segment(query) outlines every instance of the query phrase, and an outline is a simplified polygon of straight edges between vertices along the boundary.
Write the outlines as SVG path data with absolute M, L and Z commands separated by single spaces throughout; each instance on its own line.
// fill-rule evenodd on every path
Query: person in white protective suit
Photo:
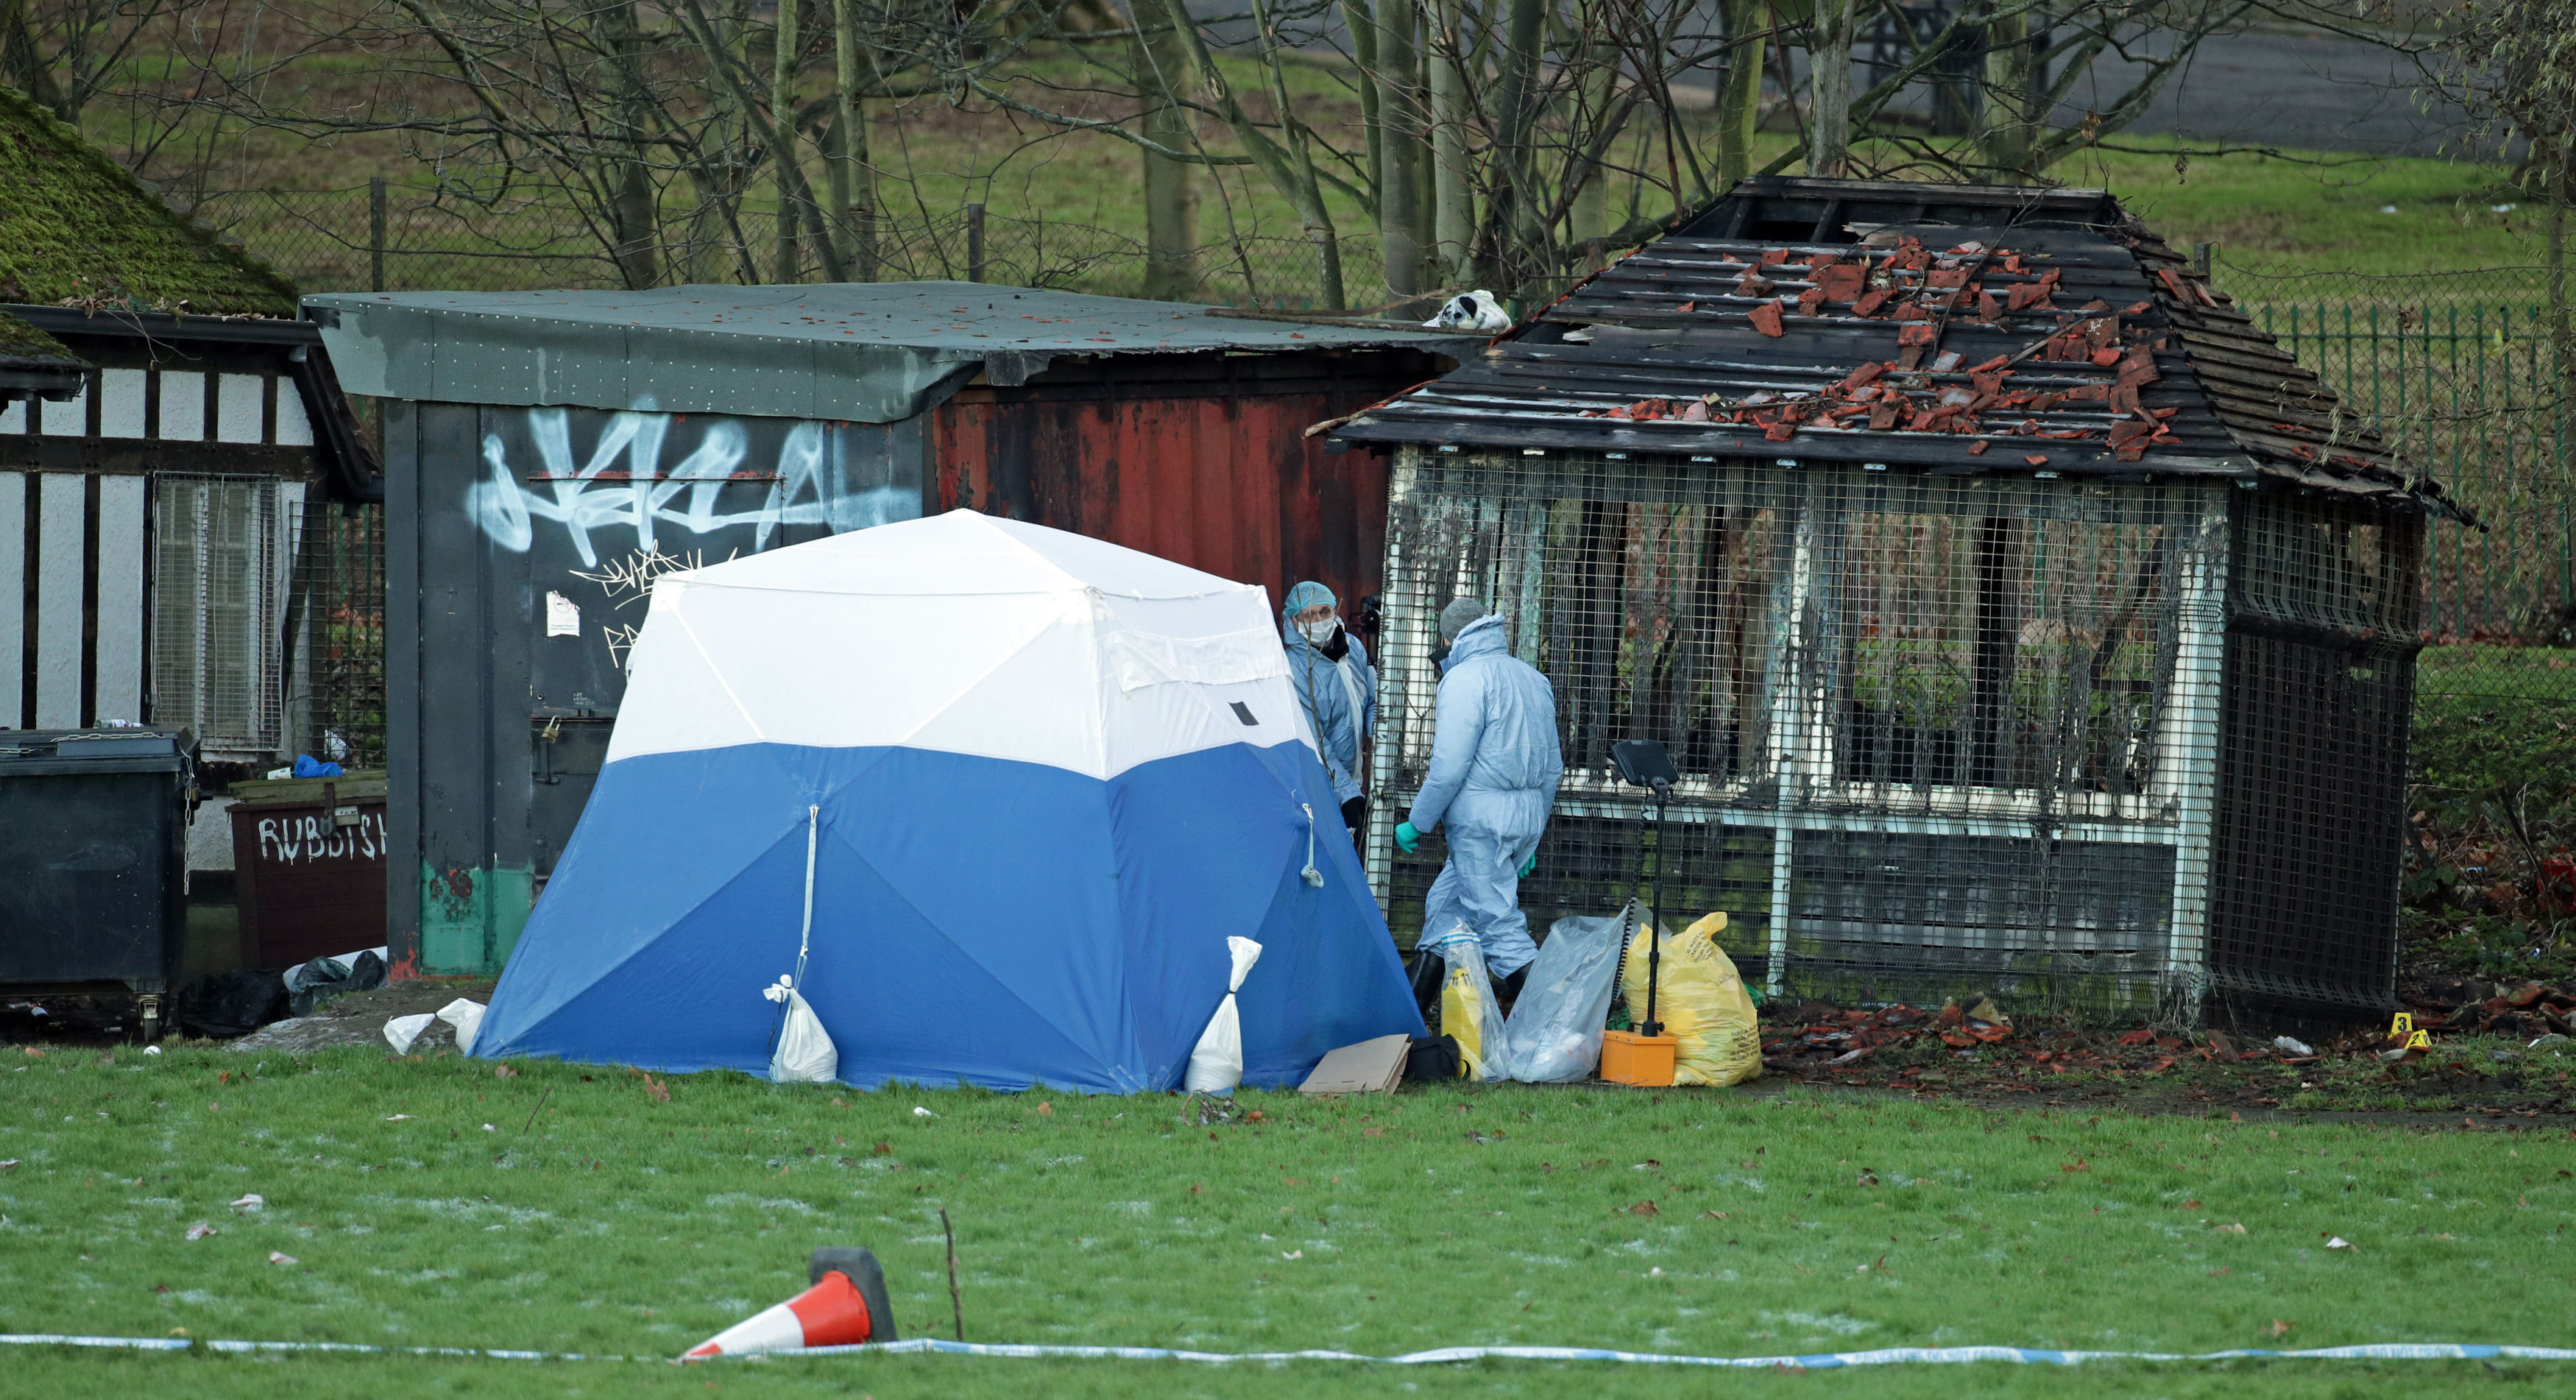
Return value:
M 1446 826 L 1448 859 L 1426 898 L 1421 946 L 1431 948 L 1462 936 L 1477 940 L 1489 973 L 1499 982 L 1518 974 L 1537 954 L 1517 898 L 1518 881 L 1535 870 L 1537 853 L 1563 773 L 1552 686 L 1539 671 L 1509 654 L 1505 620 L 1474 599 L 1458 599 L 1440 613 L 1439 634 L 1449 647 L 1437 693 L 1434 744 L 1426 779 L 1395 839 L 1404 851 L 1413 852 L 1423 833 Z
M 1283 611 L 1283 636 L 1293 684 L 1315 735 L 1343 822 L 1356 844 L 1367 818 L 1362 779 L 1364 745 L 1372 734 L 1376 712 L 1377 677 L 1362 641 L 1344 627 L 1332 590 L 1318 582 L 1300 582 L 1289 591 Z

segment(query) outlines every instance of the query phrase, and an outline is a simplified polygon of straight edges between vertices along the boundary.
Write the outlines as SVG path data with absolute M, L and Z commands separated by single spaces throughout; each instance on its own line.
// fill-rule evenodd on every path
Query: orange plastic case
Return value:
M 1631 1032 L 1612 1030 L 1604 1033 L 1600 1069 L 1600 1078 L 1607 1082 L 1652 1087 L 1665 1087 L 1673 1084 L 1679 1038 L 1670 1035 L 1644 1036 Z

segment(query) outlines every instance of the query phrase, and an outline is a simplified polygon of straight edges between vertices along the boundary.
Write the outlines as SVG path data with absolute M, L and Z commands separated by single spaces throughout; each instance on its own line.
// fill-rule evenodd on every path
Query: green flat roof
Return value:
M 980 371 L 996 386 L 1018 386 L 1060 357 L 1408 348 L 1461 358 L 1476 354 L 1486 339 L 1403 326 L 1260 319 L 1201 306 L 962 282 L 903 282 L 755 286 L 695 285 L 645 291 L 583 291 L 318 294 L 304 298 L 348 393 L 422 401 L 725 413 L 890 423 L 923 413 Z

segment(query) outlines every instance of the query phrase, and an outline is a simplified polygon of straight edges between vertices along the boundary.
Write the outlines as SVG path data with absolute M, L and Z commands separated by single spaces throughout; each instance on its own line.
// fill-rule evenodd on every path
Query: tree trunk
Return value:
M 1576 138 L 1574 167 L 1569 178 L 1578 181 L 1570 209 L 1567 233 L 1568 247 L 1580 251 L 1584 270 L 1598 268 L 1609 229 L 1607 178 L 1600 162 L 1582 158 L 1581 152 L 1607 124 L 1607 110 L 1613 98 L 1619 54 L 1610 44 L 1594 44 L 1582 51 L 1586 68 L 1579 83 L 1580 109 L 1569 124 L 1569 133 Z M 1603 17 L 1587 15 L 1592 23 L 1601 23 Z
M 1811 91 L 1809 173 L 1814 176 L 1836 178 L 1846 175 L 1850 142 L 1851 72 L 1858 0 L 1816 0 L 1814 26 L 1809 55 Z
M 1293 193 L 1306 232 L 1316 251 L 1318 271 L 1318 298 L 1327 310 L 1346 309 L 1347 295 L 1337 235 L 1324 202 L 1306 134 L 1287 89 L 1280 55 L 1281 43 L 1263 0 L 1253 0 L 1252 9 L 1261 40 L 1261 51 L 1280 127 L 1286 137 Z M 1169 0 L 1176 15 L 1184 10 L 1184 0 Z
M 617 180 L 609 212 L 617 244 L 613 255 L 630 289 L 647 289 L 659 284 L 657 200 L 648 172 L 642 160 L 626 159 L 618 162 Z
M 1472 245 L 1474 234 L 1474 198 L 1465 124 L 1468 119 L 1461 0 L 1438 0 L 1435 25 L 1426 54 L 1432 118 L 1434 277 L 1450 287 L 1463 287 L 1472 280 Z
M 637 24 L 633 0 L 625 0 L 609 9 L 605 19 L 622 60 L 616 81 L 618 92 L 612 103 L 616 143 L 607 212 L 614 240 L 612 255 L 630 289 L 657 287 L 661 281 L 658 195 L 644 156 L 645 118 L 632 93 L 630 75 L 643 67 L 646 43 Z
M 1536 181 L 1532 138 L 1538 114 L 1532 108 L 1549 0 L 1508 0 L 1498 113 L 1501 132 L 1496 157 L 1501 167 L 1500 189 L 1509 202 L 1507 217 L 1508 243 L 1519 246 L 1497 251 L 1512 268 L 1510 275 L 1516 283 L 1528 251 L 1543 246 L 1547 231 L 1539 224 L 1544 212 Z
M 1423 244 L 1419 224 L 1424 192 L 1420 183 L 1424 166 L 1419 101 L 1414 87 L 1418 65 L 1414 38 L 1415 6 L 1405 0 L 1386 0 L 1377 7 L 1377 69 L 1380 181 L 1377 192 L 1380 237 L 1387 289 L 1398 298 L 1414 296 L 1422 285 Z
M 777 215 L 773 283 L 792 283 L 801 280 L 801 250 L 797 234 L 800 216 L 797 204 L 799 177 L 796 133 L 793 120 L 797 61 L 801 47 L 801 19 L 797 0 L 776 0 L 772 93 L 770 97 L 772 158 Z
M 2551 369 L 2559 399 L 2551 415 L 2557 449 L 2558 486 L 2556 492 L 2562 538 L 2568 529 L 2570 494 L 2576 491 L 2576 466 L 2570 463 L 2571 450 L 2576 450 L 2576 437 L 2568 431 L 2572 405 L 2576 405 L 2576 324 L 2572 324 L 2566 276 L 2569 203 L 2576 198 L 2576 172 L 2570 171 L 2568 150 L 2563 137 L 2557 144 L 2557 158 L 2550 163 L 2545 187 L 2549 194 L 2546 253 L 2546 290 Z M 2576 618 L 2576 597 L 2560 597 L 2561 617 Z
M 1373 198 L 1383 185 L 1380 94 L 1374 75 L 1378 72 L 1377 23 L 1367 0 L 1342 0 L 1340 6 L 1360 80 L 1355 84 L 1361 106 L 1367 192 Z
M 871 282 L 877 279 L 877 207 L 865 97 L 864 50 L 860 47 L 855 0 L 834 0 L 837 110 L 826 186 L 839 228 L 839 242 L 847 257 L 849 281 Z
M 0 80 L 16 87 L 64 121 L 77 124 L 79 111 L 68 95 L 70 86 L 56 83 L 28 25 L 28 5 L 25 0 L 0 0 Z
M 1718 101 L 1718 164 L 1717 191 L 1721 196 L 1751 173 L 1768 36 L 1772 18 L 1767 0 L 1728 0 L 1726 9 L 1729 61 Z
M 795 233 L 800 221 L 814 237 L 814 255 L 822 259 L 823 281 L 849 281 L 851 268 L 840 260 L 840 249 L 822 215 L 822 202 L 814 198 L 814 187 L 804 179 L 804 161 L 796 153 L 796 60 L 804 56 L 804 17 L 796 8 L 796 0 L 778 0 L 778 41 L 770 70 L 770 120 L 775 148 L 769 158 L 778 188 L 778 281 L 800 281 L 804 267 Z
M 1143 295 L 1150 300 L 1187 300 L 1196 293 L 1199 278 L 1195 264 L 1197 195 L 1192 164 L 1142 151 L 1147 250 Z M 1195 96 L 1194 68 L 1168 28 L 1154 28 L 1140 8 L 1132 54 L 1142 108 L 1141 135 L 1158 145 L 1173 150 L 1188 149 L 1197 140 L 1186 102 Z
M 1157 21 L 1168 26 L 1183 49 L 1210 104 L 1275 191 L 1288 200 L 1317 251 L 1320 299 L 1328 309 L 1343 309 L 1345 296 L 1336 235 L 1307 146 L 1305 131 L 1288 100 L 1278 54 L 1278 41 L 1263 0 L 1256 0 L 1252 7 L 1263 58 L 1288 144 L 1283 148 L 1244 110 L 1180 0 L 1135 0 L 1140 8 L 1153 10 Z
M 2038 114 L 2032 110 L 2040 84 L 2036 47 L 2038 41 L 2029 12 L 2023 11 L 1996 18 L 1986 26 L 1988 46 L 1980 142 L 1991 179 L 1998 183 L 2023 183 L 2034 173 L 2030 168 L 2038 134 Z
M 750 285 L 761 280 L 752 249 L 744 245 L 739 223 L 740 207 L 747 179 L 740 161 L 729 155 L 702 162 L 689 173 L 697 203 L 689 214 L 685 244 L 674 254 L 672 273 L 680 282 L 711 283 L 733 278 Z

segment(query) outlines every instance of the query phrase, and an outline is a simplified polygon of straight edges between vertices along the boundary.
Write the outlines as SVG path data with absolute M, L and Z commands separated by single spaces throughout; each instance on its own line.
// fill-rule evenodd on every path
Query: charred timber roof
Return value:
M 2333 393 L 2105 192 L 1769 178 L 1751 179 L 1675 231 L 1598 273 L 1459 370 L 1335 427 L 1336 442 L 1748 456 L 1911 465 L 1943 472 L 2259 477 L 2461 516 L 2430 476 L 2407 470 L 2375 432 L 2343 417 Z

